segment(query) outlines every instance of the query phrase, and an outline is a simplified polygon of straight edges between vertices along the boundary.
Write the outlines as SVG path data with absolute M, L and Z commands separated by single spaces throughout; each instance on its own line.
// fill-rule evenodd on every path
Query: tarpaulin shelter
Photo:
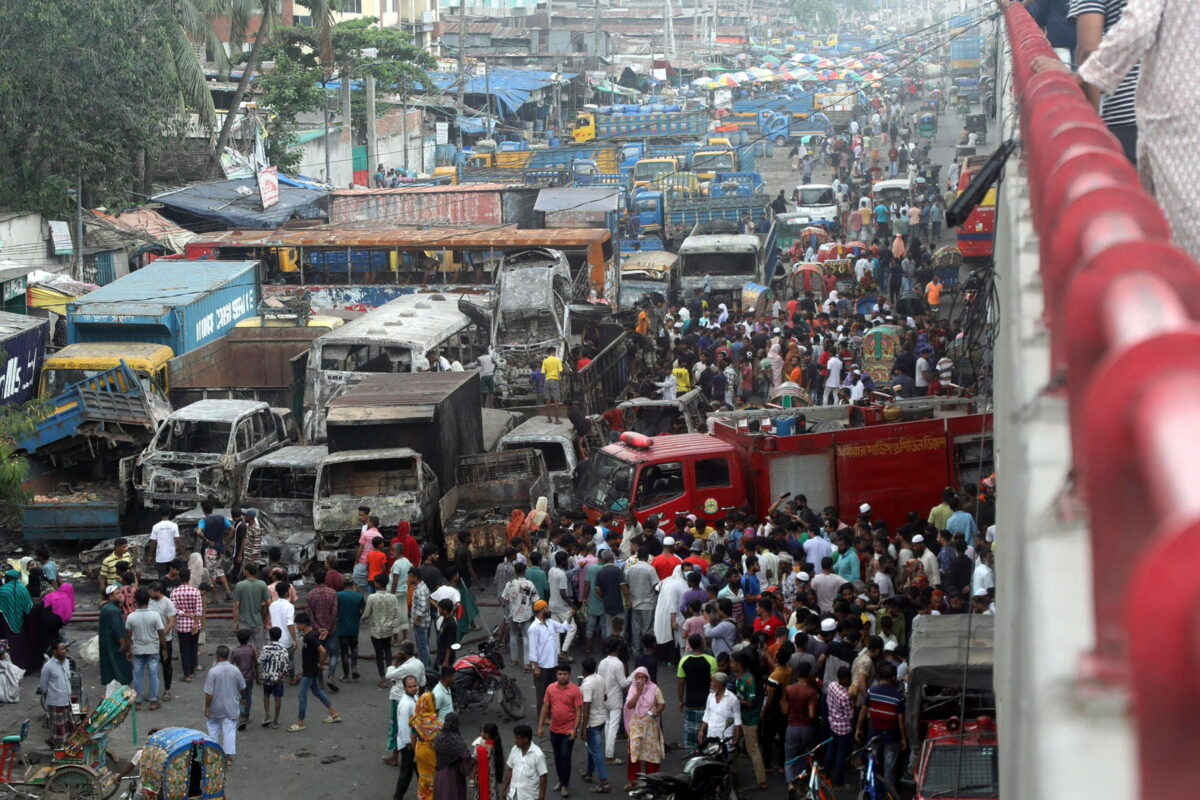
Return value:
M 256 179 L 248 178 L 200 183 L 158 194 L 151 199 L 162 205 L 167 216 L 186 226 L 191 225 L 210 230 L 214 227 L 268 229 L 278 228 L 291 219 L 324 219 L 327 213 L 322 203 L 328 195 L 327 191 L 289 186 L 280 181 L 278 202 L 263 209 Z

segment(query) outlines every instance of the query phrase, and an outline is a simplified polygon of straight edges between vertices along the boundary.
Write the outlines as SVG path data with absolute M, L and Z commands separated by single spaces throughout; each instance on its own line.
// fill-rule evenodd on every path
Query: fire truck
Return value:
M 629 430 L 594 456 L 581 492 L 585 511 L 593 521 L 604 511 L 631 512 L 641 522 L 653 515 L 659 518 L 661 527 L 670 532 L 677 514 L 694 514 L 710 521 L 746 505 L 759 519 L 783 493 L 804 494 L 812 509 L 834 506 L 843 517 L 852 517 L 863 502 L 870 504 L 872 519 L 884 519 L 891 527 L 902 524 L 911 510 L 923 513 L 938 501 L 944 487 L 975 483 L 993 471 L 992 415 L 977 401 L 954 398 L 922 398 L 883 405 L 822 407 L 778 412 L 734 412 L 709 418 L 709 432 L 650 437 Z

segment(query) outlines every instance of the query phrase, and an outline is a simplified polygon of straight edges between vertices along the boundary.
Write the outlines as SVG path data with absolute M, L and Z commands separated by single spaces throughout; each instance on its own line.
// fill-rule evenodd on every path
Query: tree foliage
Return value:
M 29 465 L 25 456 L 17 454 L 16 443 L 35 432 L 37 424 L 52 410 L 45 401 L 33 400 L 26 404 L 0 406 L 0 524 L 11 526 L 22 519 L 21 506 L 30 499 L 31 493 L 23 487 L 29 473 Z
M 301 153 L 294 149 L 295 139 L 291 131 L 299 114 L 321 110 L 323 92 L 319 85 L 322 75 L 319 67 L 305 67 L 299 64 L 287 52 L 280 52 L 275 57 L 274 67 L 256 80 L 256 84 L 262 92 L 263 103 L 270 109 L 267 125 L 266 155 L 271 164 L 286 172 L 296 170 L 301 159 Z
M 128 204 L 134 154 L 156 150 L 177 118 L 179 89 L 163 75 L 161 54 L 170 48 L 170 33 L 139 3 L 128 0 L 36 0 L 2 0 L 0 15 L 0 123 L 0 207 L 56 214 L 68 209 L 77 176 L 82 176 L 87 202 L 118 208 Z
M 803 25 L 814 24 L 820 28 L 832 32 L 836 32 L 841 14 L 838 3 L 833 0 L 791 0 L 791 8 Z

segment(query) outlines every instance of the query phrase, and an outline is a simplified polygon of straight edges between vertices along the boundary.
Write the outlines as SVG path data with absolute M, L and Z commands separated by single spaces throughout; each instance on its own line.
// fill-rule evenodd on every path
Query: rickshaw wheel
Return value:
M 65 765 L 55 770 L 47 779 L 42 792 L 43 800 L 97 800 L 101 800 L 100 782 L 95 775 L 85 768 L 78 766 Z
M 104 755 L 105 759 L 104 763 L 110 775 L 116 775 L 119 773 L 120 761 L 111 750 L 106 749 Z M 117 780 L 112 780 L 111 785 L 106 792 L 103 793 L 102 800 L 108 800 L 115 795 L 121 787 L 121 781 Z

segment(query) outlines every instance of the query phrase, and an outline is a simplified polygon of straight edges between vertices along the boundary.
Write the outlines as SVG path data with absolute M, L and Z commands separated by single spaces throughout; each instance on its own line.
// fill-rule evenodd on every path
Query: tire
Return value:
M 48 777 L 42 791 L 42 800 L 100 800 L 103 796 L 98 778 L 89 770 L 80 766 L 67 765 L 58 768 Z
M 113 754 L 111 750 L 105 750 L 105 765 L 109 773 L 114 776 L 118 774 L 120 770 L 120 760 Z M 115 795 L 121 787 L 122 782 L 118 780 L 113 780 L 110 787 L 103 792 L 102 800 L 108 800 Z
M 786 144 L 786 138 L 782 136 L 777 136 L 774 141 L 774 146 L 783 148 Z
M 876 800 L 901 800 L 901 794 L 888 779 L 881 775 L 876 778 Z
M 526 712 L 524 704 L 524 698 L 522 690 L 515 683 L 511 682 L 502 687 L 502 697 L 500 703 L 502 711 L 512 720 L 518 720 L 523 718 Z

